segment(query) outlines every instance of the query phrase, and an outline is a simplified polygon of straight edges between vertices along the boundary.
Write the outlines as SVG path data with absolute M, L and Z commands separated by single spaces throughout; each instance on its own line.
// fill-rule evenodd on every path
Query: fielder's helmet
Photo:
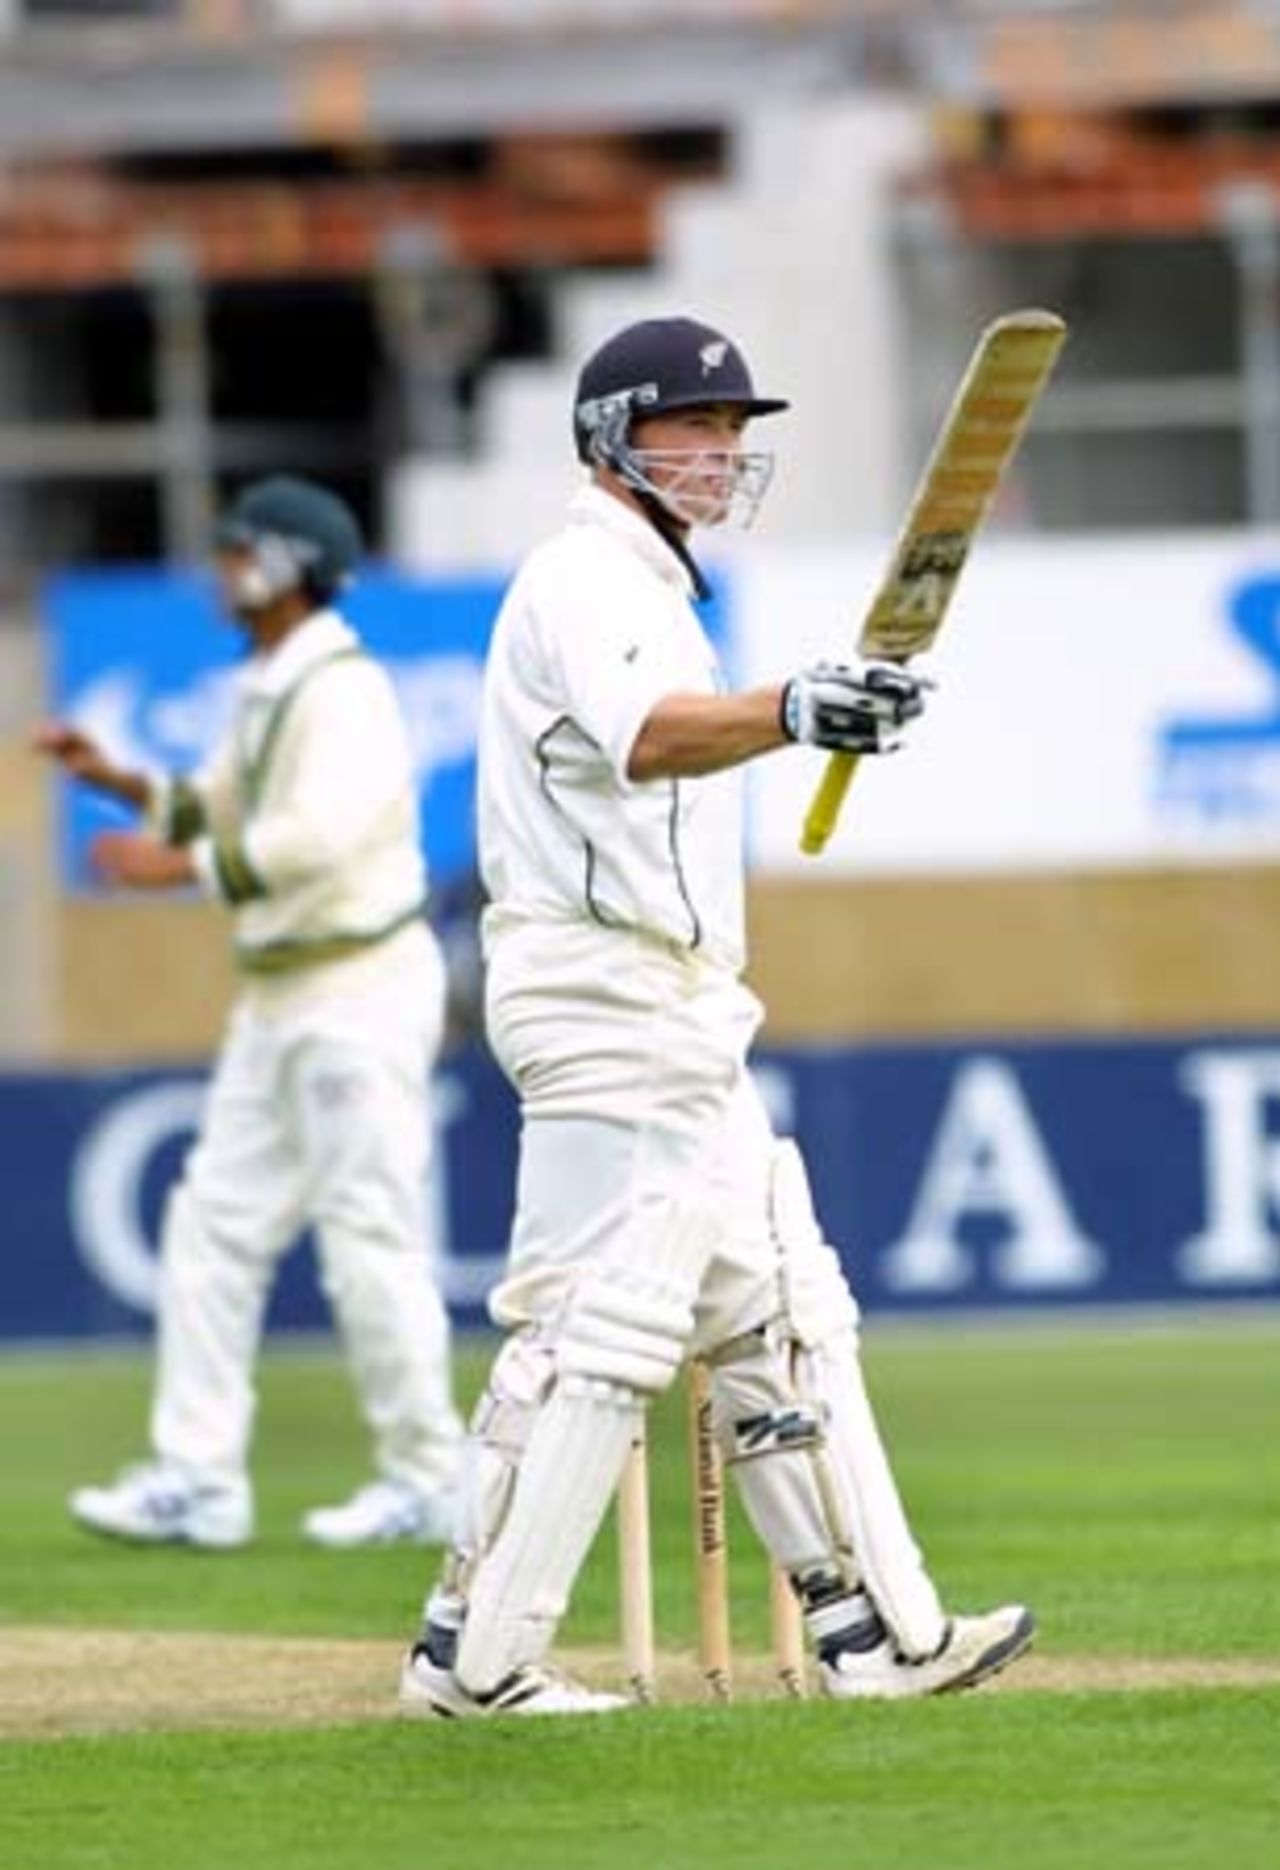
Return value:
M 221 547 L 254 549 L 274 588 L 271 595 L 280 595 L 292 588 L 303 587 L 322 601 L 348 584 L 364 549 L 357 519 L 344 501 L 325 487 L 299 477 L 280 475 L 254 482 L 240 493 L 217 526 L 216 544 Z
M 757 396 L 746 361 L 733 342 L 715 329 L 687 317 L 643 320 L 623 329 L 597 349 L 582 367 L 575 396 L 574 435 L 580 461 L 613 465 L 612 453 L 626 444 L 630 423 L 633 418 L 711 403 L 737 405 L 750 416 L 763 416 L 788 409 L 787 400 Z

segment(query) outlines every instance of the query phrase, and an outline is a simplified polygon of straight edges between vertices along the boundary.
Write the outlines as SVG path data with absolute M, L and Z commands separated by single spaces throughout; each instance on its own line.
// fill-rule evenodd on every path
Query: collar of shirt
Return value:
M 339 651 L 354 646 L 358 640 L 354 631 L 334 610 L 320 610 L 297 626 L 273 649 L 252 659 L 245 670 L 244 693 L 259 698 L 270 699 L 283 693 L 312 666 Z
M 572 524 L 599 526 L 619 539 L 656 574 L 687 597 L 692 596 L 693 586 L 688 570 L 649 520 L 597 485 L 589 484 L 575 495 L 568 510 L 568 522 Z

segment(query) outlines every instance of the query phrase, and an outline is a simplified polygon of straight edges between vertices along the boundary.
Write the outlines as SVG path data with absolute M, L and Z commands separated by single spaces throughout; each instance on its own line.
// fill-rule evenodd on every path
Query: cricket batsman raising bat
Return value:
M 400 1678 L 404 1708 L 429 1718 L 606 1713 L 625 1699 L 546 1665 L 555 1630 L 615 1488 L 622 1482 L 626 1676 L 637 1700 L 652 1694 L 652 1626 L 641 1451 L 648 1407 L 694 1359 L 703 1674 L 717 1695 L 728 1690 L 717 1451 L 772 1562 L 788 1679 L 796 1679 L 797 1621 L 812 1649 L 819 1692 L 842 1702 L 927 1695 L 980 1684 L 1016 1660 L 1033 1640 L 1035 1615 L 1019 1601 L 956 1615 L 945 1608 L 906 1517 L 861 1375 L 857 1304 L 816 1216 L 801 1151 L 774 1133 L 747 1059 L 762 1007 L 741 979 L 745 960 L 742 765 L 798 744 L 858 755 L 886 752 L 925 708 L 919 680 L 893 658 L 916 647 L 913 633 L 859 669 L 820 665 L 747 691 L 729 685 L 695 606 L 706 590 L 691 535 L 754 517 L 773 467 L 753 425 L 786 410 L 786 399 L 759 391 L 734 340 L 699 320 L 679 315 L 628 324 L 583 361 L 573 402 L 573 437 L 585 475 L 559 529 L 533 548 L 510 585 L 490 640 L 479 741 L 477 824 L 485 893 L 486 1027 L 491 1049 L 519 1094 L 523 1116 L 511 1258 L 489 1308 L 507 1334 L 473 1418 L 459 1537 L 427 1599 Z M 991 448 L 1008 449 L 997 381 L 971 472 L 992 480 Z M 972 525 L 982 506 L 953 489 L 933 524 L 941 540 Z
M 989 325 L 979 339 L 919 483 L 890 564 L 857 641 L 859 654 L 868 661 L 903 663 L 930 648 L 942 624 L 972 542 L 1052 370 L 1067 333 L 1063 320 L 1049 311 L 1031 309 L 1006 314 Z M 857 753 L 832 752 L 804 823 L 800 847 L 806 854 L 819 855 L 830 838 L 858 761 Z

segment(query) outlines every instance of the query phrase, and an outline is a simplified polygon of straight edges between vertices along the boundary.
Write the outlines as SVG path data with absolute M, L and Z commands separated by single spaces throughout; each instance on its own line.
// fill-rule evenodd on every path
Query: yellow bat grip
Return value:
M 858 765 L 858 755 L 836 752 L 829 756 L 822 778 L 815 792 L 804 821 L 800 841 L 801 852 L 808 855 L 817 855 L 822 852 L 836 825 L 843 802 Z

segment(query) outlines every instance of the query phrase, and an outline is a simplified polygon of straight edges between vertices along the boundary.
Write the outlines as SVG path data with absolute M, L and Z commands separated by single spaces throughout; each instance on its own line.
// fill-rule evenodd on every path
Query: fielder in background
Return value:
M 825 1692 L 837 1698 L 910 1697 L 980 1683 L 1028 1647 L 1034 1619 L 1016 1604 L 979 1616 L 947 1617 L 906 1521 L 860 1375 L 857 1306 L 816 1220 L 796 1145 L 775 1138 L 745 1061 L 763 1009 L 739 978 L 744 962 L 741 766 L 796 741 L 859 755 L 886 752 L 923 708 L 921 684 L 895 663 L 805 669 L 780 688 L 728 693 L 692 603 L 705 590 L 687 541 L 693 528 L 752 518 L 770 477 L 772 457 L 743 447 L 747 421 L 787 407 L 756 394 L 743 357 L 717 330 L 677 317 L 628 326 L 586 362 L 573 413 L 578 453 L 591 472 L 560 533 L 532 553 L 509 591 L 490 647 L 482 725 L 479 804 L 489 1040 L 522 1099 L 523 1129 L 511 1263 L 491 1302 L 494 1319 L 509 1331 L 471 1425 L 461 1531 L 402 1672 L 401 1699 L 409 1711 L 447 1716 L 600 1711 L 624 1704 L 551 1671 L 544 1661 L 577 1574 L 613 1493 L 643 1410 L 694 1352 L 711 1368 L 714 1429 L 756 1530 L 797 1593 Z
M 390 681 L 330 604 L 351 577 L 362 547 L 354 515 L 334 494 L 307 482 L 279 476 L 248 487 L 220 524 L 217 567 L 223 601 L 250 639 L 232 726 L 204 768 L 189 778 L 159 779 L 121 769 L 74 725 L 50 724 L 36 744 L 79 780 L 144 811 L 149 829 L 100 834 L 91 857 L 107 883 L 139 891 L 197 884 L 232 911 L 240 990 L 217 1063 L 199 1136 L 165 1210 L 158 1312 L 158 1362 L 151 1423 L 152 1459 L 106 1486 L 79 1489 L 68 1504 L 82 1526 L 128 1539 L 209 1547 L 239 1547 L 253 1535 L 253 1502 L 247 1464 L 255 1401 L 253 1373 L 273 1270 L 305 1225 L 314 1225 L 323 1285 L 343 1338 L 374 1448 L 377 1478 L 341 1505 L 310 1511 L 302 1524 L 309 1539 L 335 1548 L 402 1539 L 441 1542 L 453 1531 L 462 1426 L 452 1402 L 447 1318 L 428 1263 L 425 1191 L 430 1141 L 429 1082 L 443 1021 L 443 964 L 424 918 L 425 879 L 407 734 Z

